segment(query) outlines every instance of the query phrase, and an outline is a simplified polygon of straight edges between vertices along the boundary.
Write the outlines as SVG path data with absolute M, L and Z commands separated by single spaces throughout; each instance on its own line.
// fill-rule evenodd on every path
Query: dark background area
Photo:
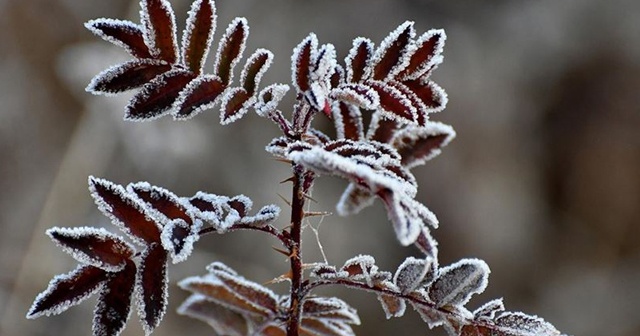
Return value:
M 635 336 L 640 334 L 640 87 L 640 2 L 633 0 L 531 1 L 319 0 L 219 0 L 217 38 L 234 16 L 246 16 L 252 29 L 247 51 L 260 47 L 271 49 L 277 57 L 263 83 L 289 82 L 290 51 L 312 30 L 323 43 L 332 42 L 343 59 L 355 37 L 366 36 L 377 42 L 405 20 L 414 20 L 419 34 L 431 28 L 444 28 L 448 34 L 444 61 L 433 77 L 449 93 L 449 108 L 431 118 L 453 125 L 459 135 L 436 160 L 413 170 L 420 184 L 419 199 L 438 215 L 442 226 L 433 233 L 440 244 L 440 261 L 443 266 L 464 257 L 484 258 L 493 270 L 487 291 L 470 302 L 471 309 L 495 297 L 504 297 L 507 308 L 544 317 L 564 333 L 583 336 Z M 288 177 L 288 169 L 263 151 L 264 145 L 278 133 L 275 127 L 253 114 L 228 127 L 220 126 L 215 109 L 184 123 L 165 119 L 144 123 L 129 123 L 121 120 L 128 95 L 111 98 L 93 96 L 83 91 L 90 78 L 106 67 L 128 59 L 122 50 L 91 35 L 82 24 L 96 16 L 138 20 L 137 1 L 0 0 L 0 335 L 89 335 L 94 298 L 59 316 L 28 321 L 24 317 L 32 301 L 54 275 L 68 272 L 76 263 L 45 236 L 44 231 L 51 226 L 110 226 L 91 201 L 87 188 L 87 175 L 96 175 L 124 184 L 142 179 L 186 196 L 199 190 L 228 195 L 245 194 L 253 199 L 255 208 L 271 202 L 286 207 L 277 195 L 290 192 L 278 182 Z M 219 259 L 257 282 L 265 282 L 287 271 L 288 263 L 270 248 L 277 242 L 251 232 L 201 238 L 190 261 L 171 267 L 170 304 L 166 318 L 154 335 L 211 334 L 209 326 L 174 313 L 185 295 L 174 283 L 188 275 L 203 274 L 205 265 Z M 394 269 L 407 256 L 419 253 L 397 243 L 379 202 L 356 217 L 311 219 L 330 263 L 339 264 L 359 253 L 372 254 L 383 269 Z M 330 288 L 322 294 L 339 295 L 358 309 L 363 322 L 355 331 L 360 335 L 443 335 L 442 330 L 430 331 L 411 310 L 403 318 L 386 321 L 374 295 Z M 320 178 L 314 193 L 313 210 L 332 211 L 346 182 L 336 179 Z M 305 261 L 322 261 L 313 231 L 306 230 Z M 190 1 L 173 1 L 181 32 Z M 143 334 L 134 314 L 123 335 Z M 284 294 L 285 285 L 273 287 Z

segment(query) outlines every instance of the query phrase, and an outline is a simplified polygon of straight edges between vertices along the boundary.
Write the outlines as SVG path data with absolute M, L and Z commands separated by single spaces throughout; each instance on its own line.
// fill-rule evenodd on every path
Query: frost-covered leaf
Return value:
M 302 313 L 304 318 L 309 318 L 309 317 L 326 320 L 332 320 L 350 324 L 360 325 L 360 320 L 355 309 L 350 306 L 343 300 L 333 297 L 311 297 L 306 299 L 303 303 Z
M 152 58 L 149 49 L 145 43 L 143 31 L 140 26 L 130 21 L 100 18 L 102 19 L 91 20 L 85 23 L 85 27 L 93 33 L 105 40 L 123 48 L 134 57 L 141 58 Z
M 53 278 L 46 289 L 36 297 L 26 317 L 30 319 L 34 319 L 41 316 L 57 315 L 80 303 L 99 290 L 107 278 L 107 272 L 101 269 L 92 266 L 80 265 L 74 270 L 67 274 L 59 275 Z
M 138 271 L 136 287 L 137 291 L 136 301 L 138 309 L 139 316 L 146 334 L 150 334 L 160 323 L 166 311 L 168 295 L 167 254 L 161 245 L 157 244 L 152 244 L 142 254 Z
M 170 63 L 175 63 L 178 56 L 178 49 L 176 33 L 176 26 L 174 13 L 170 3 L 165 0 L 141 0 L 140 4 L 141 8 L 140 14 L 142 23 L 144 28 L 145 38 L 146 44 L 150 47 L 152 55 Z
M 374 113 L 370 122 L 366 137 L 367 139 L 377 141 L 381 143 L 390 143 L 391 140 L 395 135 L 399 129 L 399 124 L 397 121 L 384 118 L 382 116 L 380 113 Z
M 416 121 L 417 117 L 417 110 L 411 103 L 410 99 L 398 89 L 380 82 L 370 82 L 369 85 L 379 95 L 380 103 L 380 110 L 378 110 L 385 118 L 397 121 L 403 123 L 412 123 Z
M 336 207 L 337 211 L 339 215 L 344 216 L 358 213 L 361 210 L 373 204 L 375 200 L 375 195 L 370 192 L 369 190 L 359 187 L 355 183 L 350 183 L 345 190 L 342 195 Z
M 135 59 L 107 69 L 103 71 L 94 77 L 86 88 L 85 91 L 95 94 L 102 94 L 111 95 L 137 88 L 149 82 L 159 75 L 170 70 L 172 66 L 164 61 L 151 59 Z
M 335 47 L 331 44 L 323 44 L 318 50 L 316 54 L 315 61 L 312 71 L 310 75 L 310 80 L 313 82 L 323 82 L 329 84 L 331 76 L 332 76 L 335 70 L 337 65 L 336 58 L 336 52 Z
M 318 42 L 316 35 L 311 32 L 294 50 L 292 56 L 292 82 L 298 93 L 307 92 L 310 88 L 310 75 L 312 63 L 315 61 L 317 52 Z
M 129 318 L 131 310 L 131 298 L 134 291 L 134 287 L 136 279 L 136 266 L 133 261 L 129 261 L 123 270 L 117 273 L 111 273 L 108 280 L 102 288 L 94 314 L 93 331 L 93 336 L 115 336 L 120 334 Z
M 145 209 L 145 206 L 134 196 L 130 194 L 121 186 L 108 181 L 90 176 L 89 179 L 89 187 L 91 194 L 100 210 L 106 215 L 111 218 L 113 223 L 124 231 L 135 241 L 140 244 L 159 242 L 161 229 L 157 223 L 151 218 Z
M 192 3 L 186 23 L 186 27 L 183 34 L 182 45 L 182 58 L 186 66 L 193 72 L 198 74 L 202 73 L 203 67 L 213 39 L 213 35 L 216 27 L 216 8 L 213 0 L 197 0 Z
M 249 27 L 246 18 L 235 18 L 230 24 L 220 40 L 216 56 L 214 67 L 216 75 L 219 77 L 223 84 L 227 85 L 231 83 L 233 75 L 233 70 L 235 66 L 239 61 L 244 51 L 249 33 Z
M 429 306 L 422 305 L 418 304 L 412 302 L 411 304 L 415 311 L 419 314 L 423 321 L 427 324 L 430 329 L 443 325 L 446 321 L 447 315 L 443 312 L 437 310 Z
M 335 322 L 330 320 L 310 318 L 304 318 L 301 320 L 300 331 L 301 336 L 355 336 L 355 335 L 352 329 L 349 325 L 345 323 Z
M 135 194 L 150 207 L 158 212 L 169 220 L 180 219 L 191 225 L 193 224 L 192 216 L 189 212 L 187 207 L 182 202 L 178 196 L 166 189 L 151 185 L 146 182 L 139 182 L 137 183 L 132 183 L 127 186 L 127 190 Z
M 322 264 L 315 266 L 311 271 L 309 276 L 314 277 L 322 279 L 332 279 L 337 277 L 338 275 L 338 271 L 335 266 L 323 264 Z M 349 274 L 345 272 L 345 278 Z
M 239 336 L 250 335 L 250 327 L 247 320 L 242 314 L 235 312 L 207 299 L 207 297 L 199 294 L 194 294 L 187 298 L 178 309 L 179 314 L 198 319 L 210 325 L 218 335 Z
M 180 218 L 169 222 L 164 227 L 161 236 L 162 245 L 169 253 L 174 264 L 186 260 L 193 250 L 193 245 L 199 238 L 198 231 L 201 226 L 201 221 L 195 220 L 193 225 L 190 225 Z
M 430 283 L 435 275 L 433 267 L 433 260 L 429 257 L 423 259 L 419 259 L 412 257 L 407 257 L 404 261 L 397 269 L 393 279 L 394 284 L 396 285 L 403 294 L 407 294 L 418 288 L 423 284 Z
M 179 120 L 185 120 L 190 118 L 205 110 L 213 107 L 219 102 L 226 87 L 218 77 L 214 75 L 204 75 L 198 77 L 187 84 L 179 94 L 172 107 L 174 119 Z
M 137 121 L 157 119 L 170 111 L 172 106 L 179 96 L 181 91 L 195 78 L 195 74 L 189 71 L 183 70 L 172 70 L 154 78 L 151 82 L 144 85 L 140 91 L 132 97 L 125 109 L 125 120 Z
M 381 305 L 385 313 L 386 318 L 389 319 L 393 317 L 402 317 L 406 310 L 406 304 L 405 300 L 397 296 L 389 294 L 378 294 L 377 298 Z M 385 289 L 395 292 L 400 292 L 400 288 L 398 288 L 394 283 L 388 282 L 379 284 Z
M 223 96 L 221 104 L 220 121 L 221 125 L 227 125 L 239 119 L 245 115 L 250 107 L 255 101 L 247 92 L 243 87 L 234 87 L 226 91 Z
M 240 222 L 243 224 L 259 227 L 267 225 L 271 223 L 277 219 L 280 213 L 280 208 L 275 205 L 267 205 L 260 209 L 256 215 L 250 216 L 246 216 L 242 218 Z
M 284 118 L 280 112 L 272 113 L 276 111 L 277 106 L 289 90 L 289 86 L 282 84 L 273 84 L 263 89 L 258 95 L 258 100 L 254 107 L 257 114 L 264 117 L 269 116 L 281 129 L 286 134 L 290 132 L 284 130 L 290 130 L 291 128 L 290 122 Z
M 249 96 L 253 96 L 259 86 L 262 77 L 271 65 L 274 56 L 271 51 L 264 49 L 258 49 L 249 57 L 241 73 L 241 77 L 240 81 L 247 92 Z
M 454 138 L 456 134 L 452 127 L 438 122 L 427 122 L 424 127 L 408 126 L 397 133 L 393 140 L 392 146 L 397 149 L 402 158 L 402 165 L 408 168 L 412 168 L 422 164 L 440 154 L 441 148 L 445 146 Z
M 494 320 L 495 325 L 500 327 L 500 331 L 508 335 L 512 334 L 520 336 L 537 336 L 542 335 L 549 336 L 560 335 L 560 332 L 551 324 L 536 316 L 527 315 L 520 312 L 504 312 Z
M 477 259 L 463 259 L 455 263 L 439 270 L 439 273 L 435 281 L 430 286 L 428 296 L 439 307 L 448 305 L 455 306 L 463 306 L 470 298 L 473 294 L 482 293 L 487 285 L 490 271 L 488 266 L 484 261 Z
M 387 190 L 377 192 L 384 204 L 389 218 L 393 225 L 397 237 L 401 244 L 405 246 L 415 243 L 421 233 L 424 226 L 429 225 L 435 228 L 438 226 L 438 221 L 435 215 L 423 205 L 406 194 L 399 192 L 394 192 Z
M 371 110 L 378 108 L 380 104 L 380 98 L 377 92 L 368 86 L 359 84 L 342 85 L 338 88 L 331 91 L 331 96 L 332 98 L 364 109 Z
M 252 207 L 253 204 L 250 198 L 249 198 L 244 195 L 237 195 L 230 199 L 227 203 L 230 207 L 236 211 L 240 217 L 243 217 L 247 215 L 248 211 L 250 211 Z
M 342 102 L 338 102 L 337 107 L 333 109 L 333 117 L 336 130 L 336 139 L 344 139 L 361 140 L 364 138 L 363 125 L 361 113 L 359 108 L 350 104 L 346 104 Z
M 439 86 L 432 81 L 418 80 L 411 80 L 401 83 L 408 88 L 425 104 L 427 113 L 433 113 L 441 111 L 445 108 L 448 102 L 448 97 L 445 91 Z
M 46 231 L 48 236 L 59 246 L 66 252 L 70 254 L 78 261 L 111 272 L 120 271 L 131 258 L 135 252 L 132 246 L 118 236 L 100 228 L 100 229 L 90 227 L 62 228 L 54 227 Z
M 505 310 L 504 304 L 502 298 L 498 299 L 495 299 L 486 303 L 477 309 L 473 313 L 474 319 L 493 320 L 496 314 L 497 313 Z
M 372 256 L 368 255 L 359 255 L 346 261 L 340 270 L 342 271 L 346 271 L 350 277 L 358 279 L 362 278 L 362 276 L 367 277 L 372 269 L 375 265 L 375 260 Z
M 249 281 L 229 270 L 227 266 L 223 269 L 209 267 L 210 274 L 199 277 L 190 277 L 183 280 L 179 283 L 180 287 L 186 290 L 206 296 L 208 299 L 235 311 L 244 314 L 267 317 L 272 316 L 276 313 L 278 305 L 278 297 L 271 291 L 262 285 Z
M 446 39 L 446 35 L 443 29 L 432 29 L 420 36 L 416 41 L 416 49 L 411 55 L 409 63 L 403 71 L 397 76 L 405 80 L 417 79 L 422 76 L 433 68 L 433 67 L 442 62 L 442 53 Z
M 418 247 L 425 256 L 430 257 L 437 261 L 438 252 L 437 248 L 438 244 L 436 240 L 432 236 L 429 229 L 424 226 L 416 241 L 414 246 Z
M 365 73 L 365 69 L 367 69 L 369 65 L 374 52 L 374 46 L 373 42 L 366 38 L 360 37 L 355 39 L 348 55 L 345 59 L 346 71 L 346 81 L 354 83 L 356 82 L 360 82 L 364 79 Z
M 415 33 L 413 26 L 413 22 L 408 21 L 402 24 L 387 36 L 381 43 L 372 59 L 370 66 L 372 79 L 377 80 L 383 80 L 392 78 L 409 64 L 409 55 L 413 52 L 414 44 L 411 43 Z

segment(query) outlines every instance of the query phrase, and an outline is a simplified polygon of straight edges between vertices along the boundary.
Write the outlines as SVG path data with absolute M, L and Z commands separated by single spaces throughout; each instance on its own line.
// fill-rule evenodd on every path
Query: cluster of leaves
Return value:
M 55 277 L 46 289 L 35 300 L 27 315 L 30 318 L 61 313 L 83 301 L 96 292 L 100 292 L 93 325 L 94 335 L 118 335 L 129 318 L 132 298 L 136 302 L 139 316 L 146 333 L 150 334 L 159 324 L 166 312 L 168 279 L 167 266 L 169 258 L 175 263 L 183 261 L 191 254 L 194 242 L 199 239 L 204 222 L 210 223 L 213 231 L 221 233 L 236 228 L 265 227 L 279 216 L 279 209 L 274 205 L 266 205 L 254 216 L 247 215 L 252 203 L 246 196 L 240 195 L 232 198 L 200 192 L 191 198 L 179 197 L 167 190 L 144 182 L 132 183 L 125 187 L 102 179 L 89 177 L 89 188 L 97 206 L 135 244 L 142 247 L 142 251 L 137 252 L 134 246 L 122 237 L 101 229 L 89 227 L 69 228 L 50 228 L 47 233 L 53 241 L 80 263 L 79 267 L 69 273 Z
M 191 197 L 179 197 L 165 189 L 142 182 L 121 186 L 102 179 L 89 178 L 91 193 L 101 211 L 134 243 L 100 228 L 52 228 L 46 233 L 81 264 L 76 270 L 53 279 L 46 290 L 38 296 L 26 317 L 58 314 L 99 291 L 94 323 L 94 335 L 119 335 L 127 321 L 133 300 L 147 335 L 158 326 L 167 308 L 167 260 L 177 263 L 187 259 L 196 241 L 203 235 L 241 229 L 258 230 L 280 239 L 291 262 L 291 270 L 282 278 L 291 281 L 290 295 L 280 297 L 265 286 L 246 279 L 221 262 L 211 264 L 206 275 L 186 278 L 178 285 L 193 294 L 178 308 L 179 313 L 202 320 L 210 325 L 218 335 L 293 335 L 350 336 L 360 320 L 355 310 L 338 298 L 318 297 L 310 294 L 316 287 L 336 284 L 376 293 L 387 318 L 403 316 L 409 304 L 431 328 L 441 325 L 451 336 L 553 336 L 561 333 L 538 317 L 505 311 L 502 299 L 490 301 L 473 312 L 464 307 L 473 294 L 484 292 L 490 270 L 484 261 L 466 258 L 446 267 L 439 267 L 437 244 L 429 231 L 438 227 L 438 219 L 427 207 L 415 199 L 418 186 L 411 169 L 435 158 L 456 135 L 451 126 L 430 120 L 430 115 L 446 108 L 447 94 L 430 77 L 443 60 L 442 53 L 446 36 L 443 30 L 431 30 L 417 37 L 412 22 L 404 22 L 376 47 L 368 38 L 356 38 L 342 65 L 338 62 L 333 44 L 320 44 L 312 33 L 293 50 L 291 76 L 296 99 L 290 119 L 277 107 L 291 87 L 276 83 L 259 90 L 261 79 L 273 60 L 272 52 L 260 48 L 247 58 L 237 86 L 233 81 L 235 67 L 241 60 L 250 29 L 245 18 L 235 18 L 219 40 L 212 74 L 204 73 L 204 66 L 215 32 L 216 14 L 214 0 L 194 0 L 179 47 L 173 10 L 167 0 L 140 0 L 141 23 L 109 19 L 92 20 L 85 25 L 101 38 L 125 48 L 135 59 L 100 72 L 86 88 L 92 93 L 109 95 L 140 88 L 126 108 L 125 120 L 151 120 L 170 113 L 178 121 L 220 104 L 221 124 L 233 123 L 252 109 L 260 116 L 272 120 L 283 134 L 266 145 L 266 150 L 292 166 L 293 193 L 291 220 L 283 230 L 272 226 L 281 209 L 269 204 L 250 216 L 252 201 L 245 196 L 228 197 L 200 192 Z M 422 258 L 408 257 L 393 273 L 379 270 L 372 256 L 356 256 L 340 267 L 327 264 L 316 265 L 305 280 L 300 237 L 305 198 L 319 175 L 333 175 L 349 181 L 336 207 L 339 215 L 353 215 L 380 198 L 400 244 L 415 245 L 422 253 Z M 333 138 L 311 126 L 316 115 L 330 119 L 336 130 Z M 143 248 L 138 253 L 133 244 Z

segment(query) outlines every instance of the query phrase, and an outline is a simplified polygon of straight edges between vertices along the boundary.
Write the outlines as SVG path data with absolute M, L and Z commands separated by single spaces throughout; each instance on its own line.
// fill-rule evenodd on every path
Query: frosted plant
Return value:
M 483 260 L 465 259 L 444 267 L 439 266 L 437 244 L 429 231 L 438 227 L 437 217 L 424 205 L 415 199 L 418 185 L 410 170 L 436 157 L 456 135 L 451 127 L 429 119 L 432 113 L 444 110 L 447 102 L 445 91 L 430 79 L 431 73 L 443 62 L 444 30 L 431 30 L 417 37 L 412 22 L 404 22 L 377 46 L 367 38 L 357 37 L 343 63 L 338 61 L 334 45 L 320 43 L 312 33 L 293 49 L 291 85 L 272 84 L 261 87 L 261 79 L 275 57 L 270 51 L 260 48 L 247 57 L 237 78 L 236 66 L 241 63 L 250 29 L 245 18 L 234 19 L 218 41 L 212 73 L 206 73 L 204 66 L 217 24 L 214 0 L 194 0 L 179 45 L 172 6 L 165 0 L 141 0 L 140 23 L 109 19 L 90 20 L 85 26 L 100 37 L 127 50 L 134 59 L 99 73 L 86 88 L 94 94 L 111 95 L 138 89 L 125 109 L 125 120 L 146 121 L 169 115 L 180 121 L 209 109 L 219 107 L 221 124 L 231 124 L 252 111 L 275 124 L 282 134 L 266 145 L 266 150 L 290 166 L 292 173 L 291 219 L 276 225 L 281 209 L 269 204 L 252 213 L 252 201 L 244 195 L 230 197 L 200 191 L 190 197 L 179 196 L 166 189 L 141 181 L 124 186 L 103 179 L 89 177 L 89 190 L 98 207 L 124 235 L 93 228 L 52 228 L 46 232 L 52 240 L 81 264 L 73 271 L 55 277 L 36 299 L 26 317 L 31 318 L 61 313 L 97 292 L 99 297 L 93 323 L 93 335 L 119 335 L 125 326 L 134 304 L 146 335 L 158 327 L 166 311 L 169 284 L 167 265 L 186 261 L 201 236 L 250 229 L 273 236 L 283 245 L 282 251 L 290 260 L 290 270 L 282 278 L 290 283 L 290 291 L 282 295 L 244 277 L 218 261 L 208 266 L 206 275 L 188 277 L 177 284 L 193 294 L 178 308 L 178 313 L 207 322 L 218 335 L 305 335 L 342 336 L 355 335 L 352 326 L 362 323 L 355 309 L 341 299 L 314 295 L 315 288 L 336 284 L 376 295 L 387 318 L 403 317 L 408 306 L 417 312 L 429 328 L 442 327 L 452 336 L 544 336 L 561 335 L 552 325 L 537 317 L 505 310 L 502 299 L 492 300 L 472 312 L 465 306 L 472 295 L 482 293 L 488 284 L 489 268 Z M 334 175 L 350 182 L 336 206 L 339 215 L 352 215 L 380 199 L 401 245 L 415 245 L 422 254 L 418 257 L 407 257 L 395 271 L 380 270 L 373 256 L 361 255 L 349 259 L 340 267 L 326 263 L 303 264 L 301 232 L 303 219 L 314 214 L 303 209 L 317 176 Z M 336 135 L 334 139 L 311 126 L 316 117 L 332 120 Z M 278 104 L 292 87 L 296 97 L 290 115 L 281 111 Z

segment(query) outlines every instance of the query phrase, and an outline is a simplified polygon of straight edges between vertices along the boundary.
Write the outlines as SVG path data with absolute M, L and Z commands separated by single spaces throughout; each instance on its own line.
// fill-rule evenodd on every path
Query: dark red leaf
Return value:
M 77 305 L 97 291 L 106 279 L 107 273 L 103 270 L 92 266 L 82 265 L 68 274 L 56 276 L 50 283 L 47 289 L 37 296 L 32 306 L 27 314 L 27 318 L 33 319 L 45 315 L 55 315 L 66 311 L 69 307 Z
M 138 182 L 140 183 L 131 184 L 126 188 L 131 191 L 150 206 L 164 215 L 169 219 L 181 219 L 190 225 L 193 223 L 191 217 L 187 214 L 187 210 L 176 195 L 166 189 L 151 185 L 145 182 Z
M 369 65 L 373 52 L 373 42 L 365 38 L 358 38 L 353 41 L 353 46 L 349 54 L 345 60 L 347 77 L 346 82 L 361 82 L 364 78 L 365 70 Z
M 310 74 L 312 62 L 316 51 L 318 42 L 315 34 L 312 33 L 302 41 L 294 50 L 292 57 L 293 68 L 292 77 L 293 75 L 292 82 L 299 92 L 305 92 L 309 90 L 310 86 Z
M 143 86 L 141 90 L 131 99 L 126 109 L 125 120 L 150 120 L 160 117 L 169 111 L 183 89 L 195 78 L 195 74 L 189 71 L 183 70 L 172 70 L 156 78 Z
M 233 74 L 233 69 L 238 62 L 244 50 L 249 31 L 248 22 L 243 18 L 237 18 L 232 21 L 221 39 L 218 47 L 216 60 L 214 68 L 218 76 L 225 85 L 230 84 Z
M 442 50 L 446 36 L 443 30 L 431 30 L 422 36 L 416 41 L 417 45 L 417 49 L 413 53 L 407 66 L 398 76 L 398 78 L 412 79 L 416 79 L 430 69 L 435 63 L 440 62 L 437 58 L 442 51 Z
M 397 89 L 380 82 L 372 82 L 368 85 L 378 93 L 380 100 L 381 111 L 386 118 L 396 120 L 400 122 L 415 122 L 417 115 L 415 107 L 411 106 L 411 101 L 401 92 Z
M 381 44 L 376 52 L 374 60 L 372 64 L 373 68 L 372 79 L 377 80 L 382 80 L 393 77 L 398 72 L 402 70 L 401 68 L 404 64 L 411 45 L 411 40 L 414 35 L 413 22 L 405 22 L 389 35 Z
M 102 290 L 94 313 L 93 336 L 108 336 L 119 335 L 123 329 L 130 315 L 131 305 L 131 299 L 134 289 L 136 278 L 136 266 L 133 261 L 129 261 L 124 269 L 117 273 L 109 273 L 109 279 Z
M 260 82 L 261 78 L 270 66 L 274 55 L 269 50 L 263 49 L 257 49 L 247 61 L 241 76 L 241 81 L 244 88 L 247 92 L 249 96 L 253 96 Z
M 182 48 L 184 64 L 195 73 L 200 74 L 201 72 L 213 38 L 216 22 L 215 6 L 213 0 L 198 0 L 193 2 L 187 21 L 187 25 L 183 34 Z
M 153 221 L 146 212 L 143 205 L 126 192 L 126 190 L 121 186 L 102 179 L 91 177 L 89 179 L 90 189 L 95 200 L 101 211 L 111 217 L 115 224 L 119 226 L 130 234 L 137 242 L 142 243 L 142 242 L 151 243 L 160 241 L 160 229 L 157 223 Z
M 139 25 L 129 21 L 116 20 L 112 19 L 95 19 L 87 22 L 84 26 L 91 31 L 91 32 L 107 41 L 124 48 L 133 56 L 139 58 L 150 58 L 151 56 L 149 49 L 145 43 L 143 32 Z
M 188 119 L 200 112 L 215 105 L 218 99 L 226 87 L 217 76 L 209 75 L 205 75 L 197 78 L 190 82 L 179 95 L 179 97 L 174 104 L 174 118 L 181 120 Z
M 167 256 L 166 252 L 160 244 L 151 244 L 141 257 L 140 266 L 138 273 L 138 289 L 141 296 L 138 303 L 141 320 L 147 335 L 157 327 L 165 314 L 167 303 L 167 289 L 168 285 L 167 268 Z
M 174 13 L 170 3 L 165 0 L 141 0 L 142 11 L 141 11 L 142 21 L 146 30 L 145 32 L 147 44 L 151 47 L 153 56 L 155 56 L 170 63 L 175 63 L 177 59 L 177 53 L 178 49 L 177 44 L 175 20 Z
M 371 121 L 368 132 L 367 138 L 371 140 L 377 141 L 383 143 L 389 143 L 395 135 L 399 128 L 399 124 L 395 120 L 391 120 L 384 118 L 377 114 L 374 114 Z
M 247 112 L 247 108 L 245 104 L 249 99 L 250 97 L 244 88 L 237 87 L 233 88 L 226 93 L 224 99 L 222 103 L 220 119 L 222 124 L 225 125 L 235 121 L 242 117 Z
M 428 125 L 433 127 L 411 128 L 406 130 L 400 131 L 393 141 L 393 145 L 397 150 L 402 158 L 401 162 L 403 166 L 410 168 L 422 164 L 427 161 L 436 156 L 441 152 L 441 148 L 447 145 L 455 135 L 455 133 L 452 128 L 446 125 L 438 123 L 430 122 Z
M 190 251 L 184 251 L 189 236 L 193 234 L 191 227 L 188 224 L 181 220 L 175 220 L 166 225 L 163 229 L 162 239 L 162 243 L 165 249 L 171 253 L 174 263 L 185 260 Z M 187 248 L 192 248 L 193 241 L 191 241 L 191 245 Z M 183 255 L 183 251 L 187 253 Z
M 420 99 L 420 97 L 411 90 L 408 87 L 401 83 L 393 81 L 395 82 L 386 83 L 399 91 L 404 95 L 410 100 L 411 104 L 416 110 L 416 123 L 421 126 L 425 125 L 428 119 L 428 114 L 434 110 L 430 108 Z
M 172 66 L 163 61 L 148 59 L 136 59 L 131 61 L 115 66 L 104 71 L 93 78 L 86 90 L 93 93 L 99 93 L 114 94 L 137 88 L 152 80 L 157 76 L 170 70 Z
M 87 227 L 73 228 L 59 228 L 55 227 L 47 230 L 47 233 L 54 241 L 73 256 L 77 260 L 108 271 L 119 271 L 132 256 L 135 252 L 127 242 L 103 229 L 99 229 Z
M 412 91 L 416 94 L 419 99 L 426 105 L 430 112 L 437 112 L 445 108 L 447 102 L 447 98 L 446 94 L 443 89 L 434 83 L 435 82 L 427 81 L 423 82 L 422 80 L 411 80 L 403 82 L 404 86 L 405 85 Z

